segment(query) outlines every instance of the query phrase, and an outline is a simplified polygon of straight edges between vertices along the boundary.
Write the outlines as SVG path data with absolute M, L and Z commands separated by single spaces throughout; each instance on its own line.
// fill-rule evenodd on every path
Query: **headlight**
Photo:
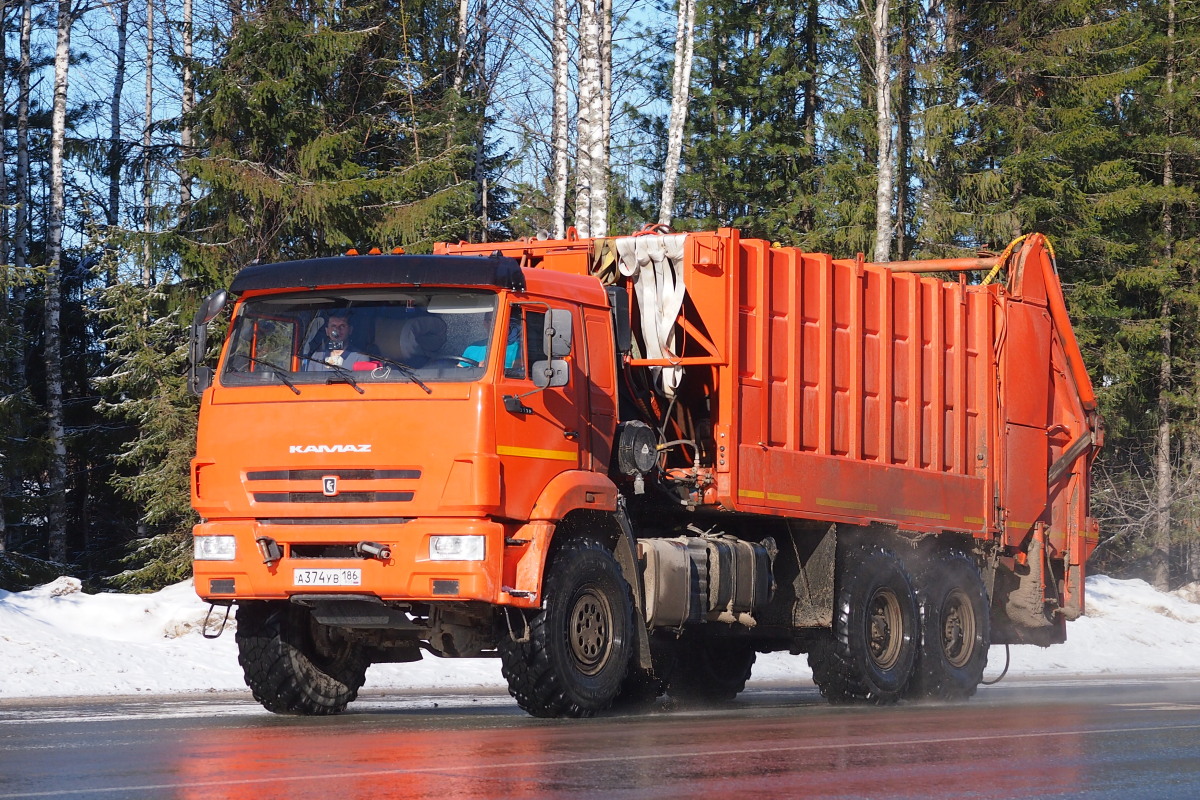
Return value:
M 233 561 L 236 557 L 236 541 L 233 535 L 206 535 L 204 536 L 194 536 L 194 560 L 201 561 Z
M 485 551 L 485 537 L 477 535 L 436 535 L 429 538 L 429 559 L 435 561 L 483 561 Z

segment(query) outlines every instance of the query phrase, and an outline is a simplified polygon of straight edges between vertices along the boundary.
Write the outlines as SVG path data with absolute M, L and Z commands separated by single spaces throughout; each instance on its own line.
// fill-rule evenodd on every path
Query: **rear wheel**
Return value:
M 308 609 L 285 602 L 246 602 L 238 605 L 236 638 L 245 679 L 256 700 L 269 710 L 279 714 L 324 715 L 340 713 L 354 699 L 364 682 L 369 661 L 361 646 L 341 635 L 338 630 L 315 623 Z
M 922 631 L 917 670 L 907 696 L 950 700 L 964 700 L 974 694 L 983 676 L 990 640 L 990 613 L 985 586 L 977 564 L 965 553 L 954 551 L 938 557 L 917 575 L 917 588 L 922 610 Z
M 608 708 L 620 693 L 629 670 L 633 646 L 633 604 L 631 591 L 613 554 L 599 542 L 589 539 L 574 539 L 565 543 L 554 555 L 547 566 L 543 607 L 530 615 L 525 636 L 501 638 L 502 669 L 512 695 L 524 710 L 538 717 L 587 717 Z
M 831 635 L 814 643 L 808 657 L 814 678 L 823 695 L 832 703 L 864 702 L 884 705 L 898 700 L 911 680 L 917 656 L 919 625 L 917 603 L 909 575 L 895 553 L 878 545 L 852 547 L 842 555 Z
M 743 690 L 750 676 L 757 655 L 749 644 L 742 642 L 714 641 L 699 640 L 680 643 L 677 662 L 666 691 L 675 699 L 686 702 L 724 702 L 732 700 Z

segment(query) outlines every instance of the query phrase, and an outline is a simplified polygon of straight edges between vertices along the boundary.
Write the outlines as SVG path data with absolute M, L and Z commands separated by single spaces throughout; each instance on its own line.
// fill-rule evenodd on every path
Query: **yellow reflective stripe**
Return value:
M 787 494 L 766 492 L 754 490 L 738 489 L 738 496 L 741 498 L 756 499 L 760 500 L 764 499 L 776 501 L 799 503 L 803 501 L 800 496 Z
M 816 505 L 845 509 L 869 511 L 875 511 L 879 509 L 873 504 L 817 497 L 816 500 Z
M 911 509 L 897 508 L 893 508 L 892 513 L 900 515 L 940 520 L 947 521 L 951 519 L 950 515 L 942 512 L 924 511 Z
M 498 445 L 496 450 L 498 455 L 566 461 L 576 461 L 578 457 L 577 451 L 569 451 Z
M 985 519 L 983 518 L 971 516 L 964 516 L 964 522 L 971 524 L 979 524 L 981 525 L 985 523 Z

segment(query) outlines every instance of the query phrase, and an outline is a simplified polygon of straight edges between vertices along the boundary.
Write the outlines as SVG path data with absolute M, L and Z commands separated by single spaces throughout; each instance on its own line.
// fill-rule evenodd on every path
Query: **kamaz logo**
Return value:
M 294 445 L 289 447 L 289 453 L 371 453 L 372 444 L 338 444 L 332 445 L 320 444 L 318 445 Z

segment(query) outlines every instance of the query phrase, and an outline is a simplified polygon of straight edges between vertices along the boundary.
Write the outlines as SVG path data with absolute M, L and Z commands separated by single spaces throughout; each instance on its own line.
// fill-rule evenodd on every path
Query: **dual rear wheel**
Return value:
M 904 698 L 964 699 L 972 695 L 982 678 L 989 642 L 989 611 L 985 588 L 978 568 L 968 555 L 951 549 L 927 559 L 905 561 L 889 548 L 874 544 L 856 546 L 843 553 L 838 571 L 833 623 L 830 635 L 815 642 L 808 655 L 815 682 L 829 702 L 888 704 Z

